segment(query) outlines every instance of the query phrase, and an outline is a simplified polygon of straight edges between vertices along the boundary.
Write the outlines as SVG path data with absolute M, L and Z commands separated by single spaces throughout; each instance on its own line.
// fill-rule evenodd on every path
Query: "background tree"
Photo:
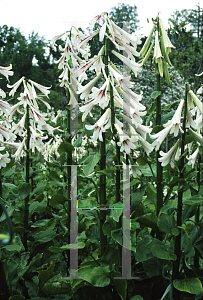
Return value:
M 175 11 L 169 20 L 170 28 L 168 32 L 171 40 L 176 49 L 171 55 L 171 61 L 174 66 L 180 74 L 184 77 L 185 81 L 189 82 L 194 90 L 198 89 L 202 82 L 202 78 L 194 75 L 202 72 L 203 48 L 203 19 L 202 10 L 199 6 L 197 10 L 187 10 Z

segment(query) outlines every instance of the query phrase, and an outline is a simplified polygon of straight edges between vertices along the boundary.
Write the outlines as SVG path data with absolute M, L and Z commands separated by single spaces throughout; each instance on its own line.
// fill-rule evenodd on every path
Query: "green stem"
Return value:
M 30 157 L 29 153 L 30 135 L 30 127 L 29 114 L 29 107 L 27 104 L 27 118 L 26 122 L 27 132 L 27 140 L 26 163 L 26 183 L 30 183 L 29 182 L 30 173 L 29 175 L 30 168 Z M 23 244 L 26 252 L 28 250 L 27 239 L 28 226 L 29 212 L 29 195 L 25 198 L 24 215 L 24 229 L 26 230 L 23 236 Z
M 198 192 L 199 194 L 200 186 L 200 171 L 201 171 L 200 167 L 201 161 L 201 157 L 199 153 L 197 170 L 198 171 L 197 176 Z M 199 263 L 199 255 L 196 249 L 195 250 L 194 265 L 198 270 L 200 266 Z M 199 223 L 200 219 L 200 206 L 198 206 L 198 208 L 195 214 L 195 220 L 196 224 Z
M 105 236 L 103 232 L 102 227 L 106 219 L 106 211 L 104 210 L 100 210 L 100 245 L 101 257 L 103 256 L 106 250 L 107 242 L 107 236 Z M 106 204 L 106 177 L 103 173 L 100 177 L 100 207 L 105 206 Z M 105 134 L 104 132 L 102 133 L 103 141 L 101 142 L 100 155 L 101 153 L 100 170 L 104 170 L 106 167 L 106 147 Z M 108 76 L 108 55 L 109 41 L 107 37 L 105 40 L 105 52 L 104 57 L 105 71 L 107 78 Z M 105 110 L 101 108 L 101 116 L 104 114 Z
M 163 179 L 163 169 L 160 162 L 158 161 L 159 155 L 159 151 L 162 149 L 160 149 L 156 152 L 156 156 L 157 174 L 157 182 L 156 180 L 157 188 L 157 198 L 156 213 L 158 217 L 158 215 L 163 205 L 163 187 L 162 183 Z M 156 100 L 157 101 L 156 110 L 156 125 L 161 125 L 161 100 L 160 95 L 159 95 Z M 156 90 L 158 91 L 162 90 L 160 88 L 160 75 L 158 69 L 158 64 L 156 64 Z M 157 25 L 157 30 L 159 33 L 159 18 L 158 16 Z
M 186 122 L 187 104 L 187 93 L 189 89 L 189 85 L 187 82 L 185 85 L 185 101 L 184 112 L 183 127 L 183 131 L 181 145 L 181 150 L 180 171 L 180 179 L 184 179 L 184 171 L 185 157 L 183 156 L 185 147 L 186 126 Z M 172 278 L 173 281 L 179 278 L 179 273 L 181 254 L 181 229 L 179 235 L 175 237 L 175 241 L 174 254 L 175 254 L 177 258 L 173 265 Z M 178 197 L 177 218 L 177 226 L 179 229 L 182 225 L 182 204 L 183 192 L 183 188 L 179 188 L 178 193 Z M 178 300 L 179 298 L 179 291 L 175 289 L 174 290 L 174 300 Z
M 157 187 L 157 202 L 156 211 L 157 217 L 163 205 L 163 187 L 162 183 L 163 179 L 163 169 L 161 165 L 161 162 L 158 161 L 159 156 L 160 158 L 159 153 L 160 149 L 156 152 L 156 156 L 157 174 L 157 183 L 156 181 Z M 157 97 L 156 116 L 156 125 L 161 125 L 161 101 L 160 96 Z M 156 79 L 156 90 L 159 91 L 160 91 L 160 76 L 157 70 Z

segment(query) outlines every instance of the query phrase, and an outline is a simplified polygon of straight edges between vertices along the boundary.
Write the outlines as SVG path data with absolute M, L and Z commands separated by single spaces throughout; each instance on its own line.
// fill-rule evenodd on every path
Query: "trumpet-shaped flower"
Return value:
M 13 156 L 15 158 L 16 158 L 18 161 L 22 153 L 25 143 L 26 137 L 24 137 L 23 141 L 22 141 L 17 150 Z
M 7 117 L 11 109 L 10 105 L 6 102 L 2 100 L 0 100 L 0 109 L 4 112 Z
M 0 134 L 8 141 L 12 141 L 10 142 L 14 141 L 15 137 L 16 137 L 11 131 L 6 128 L 2 126 L 0 126 Z M 1 137 L 0 140 L 4 141 L 3 140 Z
M 90 98 L 93 99 L 94 99 L 94 104 L 99 104 L 99 106 L 103 109 L 108 106 L 109 100 L 107 93 L 109 85 L 109 79 L 107 78 L 105 82 L 100 89 L 99 89 L 95 87 L 92 88 L 92 94 L 90 94 Z
M 16 83 L 12 85 L 8 85 L 7 83 L 7 87 L 9 88 L 12 88 L 10 92 L 9 91 L 9 96 L 12 96 L 13 97 L 16 91 L 24 79 L 24 77 L 21 78 L 21 79 L 16 82 Z
M 188 93 L 189 93 L 192 98 L 194 102 L 197 106 L 201 113 L 202 115 L 203 113 L 203 104 L 194 93 L 191 89 Z
M 171 167 L 174 168 L 175 168 L 175 166 L 174 161 L 179 159 L 179 139 L 174 146 L 166 153 L 165 153 L 162 151 L 159 152 L 162 157 L 158 159 L 162 166 L 165 166 L 170 162 Z
M 121 152 L 125 151 L 128 154 L 130 154 L 130 150 L 132 149 L 136 149 L 136 147 L 133 143 L 134 141 L 135 143 L 138 139 L 137 135 L 136 137 L 131 137 L 131 138 L 126 134 L 124 133 L 117 123 L 115 123 L 115 128 L 116 128 L 119 135 L 120 141 L 121 142 L 117 142 L 117 145 L 122 148 L 120 150 Z
M 163 58 L 160 47 L 159 42 L 158 31 L 156 31 L 155 36 L 155 40 L 154 55 L 155 61 L 158 65 L 159 73 L 162 78 L 163 76 L 163 65 L 162 58 Z
M 199 152 L 199 148 L 197 148 L 194 152 L 194 153 L 187 157 L 188 161 L 188 165 L 192 165 L 192 168 L 194 168 L 194 165 L 197 158 Z
M 153 139 L 157 139 L 152 143 L 152 147 L 153 146 L 157 147 L 155 149 L 156 151 L 159 150 L 160 147 L 162 143 L 166 137 L 169 133 L 171 129 L 173 126 L 173 124 L 171 124 L 159 132 L 153 135 L 150 134 L 150 137 Z
M 77 91 L 76 94 L 81 94 L 80 98 L 83 99 L 85 98 L 86 100 L 91 90 L 98 80 L 101 78 L 102 74 L 101 73 L 99 74 L 92 80 L 87 84 Z
M 6 93 L 0 88 L 0 97 L 5 98 L 6 97 Z
M 7 80 L 9 80 L 8 76 L 13 76 L 14 72 L 9 70 L 13 69 L 12 68 L 12 64 L 9 65 L 11 66 L 5 67 L 0 66 L 0 74 L 1 74 L 7 78 Z
M 24 128 L 25 121 L 26 115 L 25 113 L 24 115 L 18 123 L 19 124 L 14 124 L 13 129 L 14 129 L 14 133 L 17 134 L 21 135 Z
M 82 116 L 82 122 L 84 122 L 87 115 L 91 110 L 94 106 L 95 105 L 94 101 L 91 101 L 87 103 L 78 109 L 82 112 L 84 112 L 84 114 Z
M 182 99 L 180 102 L 178 107 L 172 119 L 172 120 L 169 121 L 165 124 L 162 126 L 166 127 L 170 126 L 172 123 L 172 127 L 170 133 L 174 133 L 175 138 L 178 134 L 181 124 L 181 116 L 183 105 L 185 101 L 185 100 Z
M 31 80 L 29 80 L 31 83 L 32 84 L 39 90 L 47 97 L 49 98 L 48 95 L 50 92 L 48 89 L 52 88 L 50 87 L 46 87 L 39 84 Z
M 85 125 L 86 129 L 90 130 L 95 129 L 93 134 L 92 139 L 96 141 L 99 138 L 100 141 L 103 141 L 102 132 L 103 132 L 111 126 L 111 123 L 107 121 L 111 120 L 110 119 L 111 110 L 109 107 L 106 111 L 94 125 Z M 107 125 L 104 127 L 105 123 Z
M 169 38 L 168 37 L 168 36 L 163 26 L 161 19 L 159 19 L 159 22 L 163 38 L 164 45 L 166 53 L 169 54 L 171 52 L 171 48 L 175 48 L 175 46 L 173 46 Z
M 6 167 L 6 166 L 10 161 L 9 155 L 7 151 L 6 152 L 5 154 L 1 154 L 0 152 L 0 170 L 2 167 Z
M 197 142 L 199 142 L 202 147 L 203 145 L 203 139 L 202 135 L 194 131 L 190 128 L 189 131 Z
M 127 65 L 134 73 L 137 78 L 137 75 L 140 71 L 141 73 L 141 70 L 142 64 L 136 63 L 135 61 L 131 60 L 128 58 L 124 56 L 113 50 L 112 49 L 112 53 L 116 56 L 121 60 L 123 61 L 123 63 Z

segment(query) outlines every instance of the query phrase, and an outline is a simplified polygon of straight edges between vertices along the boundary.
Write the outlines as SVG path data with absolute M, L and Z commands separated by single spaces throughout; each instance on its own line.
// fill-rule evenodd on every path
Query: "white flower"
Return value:
M 171 48 L 175 48 L 176 47 L 172 45 L 171 41 L 170 41 L 166 32 L 163 26 L 161 19 L 159 19 L 159 22 L 163 38 L 164 45 L 166 53 L 169 54 L 171 52 Z
M 7 151 L 6 154 L 1 154 L 0 152 L 0 170 L 2 167 L 6 167 L 6 163 L 7 165 L 10 161 L 9 155 Z
M 159 153 L 162 157 L 158 159 L 162 166 L 165 166 L 170 162 L 171 167 L 174 168 L 175 166 L 174 161 L 179 159 L 179 155 L 176 154 L 179 154 L 179 139 L 174 146 L 166 153 L 165 153 L 162 151 L 159 152 Z
M 87 115 L 91 110 L 94 106 L 95 105 L 94 101 L 91 101 L 87 103 L 78 109 L 82 112 L 84 112 L 84 114 L 82 116 L 82 122 L 84 122 Z
M 12 64 L 9 65 L 11 66 L 5 67 L 0 66 L 0 74 L 1 74 L 7 78 L 8 81 L 8 76 L 13 76 L 14 72 L 9 70 L 13 69 L 12 68 Z
M 105 82 L 100 89 L 99 89 L 95 87 L 92 88 L 92 93 L 89 97 L 92 99 L 94 99 L 94 104 L 99 104 L 99 106 L 103 109 L 108 106 L 109 101 L 109 97 L 107 95 L 108 88 L 109 86 L 109 81 L 111 81 L 107 78 Z
M 19 146 L 17 150 L 13 156 L 14 157 L 17 159 L 19 159 L 21 154 L 23 150 L 23 148 L 25 144 L 26 137 L 25 136 L 22 142 Z
M 76 94 L 81 94 L 80 98 L 82 99 L 86 98 L 84 99 L 87 99 L 90 92 L 93 87 L 102 75 L 101 73 L 99 74 L 92 80 L 87 84 L 85 86 L 81 86 L 80 90 L 76 91 Z
M 196 141 L 200 143 L 201 146 L 203 146 L 203 139 L 202 135 L 196 132 L 194 132 L 190 127 L 189 131 L 195 139 Z
M 156 139 L 152 144 L 152 146 L 156 146 L 155 150 L 157 151 L 157 149 L 158 151 L 162 143 L 166 137 L 169 133 L 169 132 L 171 129 L 173 125 L 174 124 L 171 124 L 159 132 L 153 135 L 150 134 L 150 136 L 152 139 Z
M 16 134 L 17 134 L 21 135 L 24 128 L 25 121 L 26 115 L 25 113 L 24 115 L 20 121 L 17 123 L 19 124 L 15 124 L 13 128 L 15 133 Z
M 103 132 L 111 126 L 111 123 L 107 121 L 111 120 L 110 119 L 111 110 L 109 107 L 106 111 L 94 125 L 85 125 L 86 129 L 90 130 L 95 129 L 93 134 L 92 139 L 96 141 L 99 138 L 100 141 L 103 141 L 102 132 Z M 105 128 L 104 129 L 104 124 L 106 124 Z
M 122 131 L 117 122 L 116 121 L 115 126 L 119 135 L 120 141 L 121 142 L 117 142 L 117 145 L 122 148 L 120 150 L 121 152 L 125 151 L 128 154 L 130 154 L 130 149 L 136 149 L 136 146 L 132 143 L 135 142 L 136 142 L 138 138 L 137 136 L 135 137 L 131 137 L 131 138 L 126 134 Z
M 195 103 L 202 114 L 203 114 L 203 104 L 194 93 L 191 89 L 188 93 L 189 93 Z
M 0 100 L 0 109 L 4 112 L 7 117 L 11 109 L 10 105 L 6 102 L 2 100 Z
M 5 98 L 6 97 L 6 93 L 0 88 L 0 97 Z
M 182 99 L 180 102 L 178 107 L 172 119 L 172 120 L 169 121 L 165 124 L 162 126 L 166 127 L 170 126 L 172 124 L 171 130 L 170 132 L 171 134 L 174 133 L 175 138 L 178 134 L 181 124 L 181 116 L 183 105 L 185 101 L 185 100 Z
M 187 156 L 188 161 L 188 165 L 192 165 L 192 168 L 194 168 L 194 165 L 197 158 L 199 152 L 199 148 L 197 148 L 193 154 L 191 154 L 188 158 Z
M 112 53 L 116 56 L 121 60 L 123 61 L 123 63 L 127 65 L 134 73 L 137 78 L 137 76 L 138 72 L 142 72 L 141 71 L 142 64 L 137 63 L 124 56 L 113 50 L 112 49 Z
M 51 92 L 47 90 L 51 88 L 52 87 L 46 87 L 39 84 L 31 80 L 29 80 L 31 83 L 32 84 L 44 94 L 45 96 L 49 98 L 48 95 L 48 94 Z
M 163 76 L 163 65 L 162 58 L 163 58 L 160 47 L 159 42 L 158 31 L 156 31 L 155 36 L 155 40 L 154 55 L 155 61 L 158 65 L 159 73 L 162 78 Z
M 24 77 L 21 78 L 21 79 L 16 82 L 16 83 L 12 85 L 8 85 L 7 83 L 7 87 L 9 88 L 13 88 L 12 89 L 9 93 L 9 96 L 14 96 L 15 93 L 18 88 L 24 79 Z

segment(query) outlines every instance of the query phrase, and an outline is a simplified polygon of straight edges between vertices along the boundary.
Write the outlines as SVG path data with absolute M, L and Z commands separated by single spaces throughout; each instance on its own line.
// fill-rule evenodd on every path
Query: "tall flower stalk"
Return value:
M 167 84 L 170 86 L 170 78 L 167 64 L 171 65 L 168 54 L 170 53 L 172 47 L 175 47 L 171 43 L 164 28 L 161 20 L 158 16 L 154 25 L 143 47 L 140 52 L 143 57 L 141 61 L 144 65 L 149 58 L 154 46 L 153 62 L 155 63 L 156 73 L 156 90 L 157 94 L 156 99 L 156 126 L 160 126 L 162 122 L 161 119 L 161 92 L 160 79 L 164 76 Z M 156 212 L 157 217 L 163 205 L 163 169 L 161 164 L 159 160 L 160 157 L 158 149 L 156 149 L 156 157 L 157 175 L 156 179 L 157 191 Z M 152 36 L 155 30 L 155 41 L 151 42 Z
M 81 94 L 81 99 L 85 99 L 85 104 L 79 110 L 83 112 L 82 121 L 84 122 L 87 115 L 97 103 L 101 108 L 101 118 L 93 125 L 84 125 L 88 130 L 95 129 L 92 138 L 96 141 L 98 138 L 101 142 L 101 159 L 100 166 L 101 170 L 106 169 L 105 140 L 105 131 L 110 128 L 113 135 L 114 142 L 116 142 L 116 156 L 114 160 L 117 166 L 116 177 L 116 202 L 120 202 L 120 152 L 124 152 L 130 156 L 130 150 L 142 146 L 148 154 L 154 149 L 146 140 L 146 136 L 152 129 L 142 124 L 142 116 L 146 115 L 145 107 L 139 101 L 143 98 L 130 90 L 133 85 L 130 81 L 130 76 L 124 76 L 109 59 L 108 48 L 109 41 L 111 41 L 117 50 L 125 50 L 128 56 L 127 58 L 114 50 L 111 52 L 116 56 L 134 72 L 135 76 L 140 72 L 142 65 L 135 62 L 135 58 L 130 56 L 140 56 L 135 47 L 141 42 L 139 38 L 129 34 L 112 22 L 107 13 L 103 13 L 95 17 L 91 23 L 98 21 L 101 26 L 99 29 L 79 43 L 79 48 L 87 41 L 97 34 L 99 34 L 99 41 L 101 42 L 105 39 L 105 45 L 99 51 L 98 55 L 83 64 L 75 71 L 75 76 L 80 77 L 88 69 L 96 71 L 96 77 L 83 87 L 80 87 L 77 93 Z M 100 180 L 100 206 L 106 205 L 106 182 L 105 175 L 103 173 Z M 120 114 L 127 122 L 131 129 L 128 134 L 122 131 L 123 124 L 119 120 L 116 115 L 115 107 L 125 110 L 126 114 Z M 101 254 L 102 256 L 105 250 L 102 244 L 104 240 L 102 237 L 103 235 L 102 227 L 105 220 L 105 216 L 100 227 Z M 99 88 L 93 87 L 100 79 L 103 74 L 104 78 L 104 84 Z M 101 211 L 100 217 L 106 215 Z M 125 101 L 121 97 L 124 96 Z M 121 228 L 121 222 L 119 224 Z
M 187 82 L 185 85 L 185 103 L 184 110 L 183 125 L 182 130 L 183 130 L 181 142 L 181 155 L 179 171 L 179 176 L 180 180 L 184 178 L 184 172 L 185 156 L 183 155 L 185 150 L 185 146 L 186 128 L 187 107 L 187 94 L 189 90 L 189 85 Z M 177 258 L 173 265 L 172 278 L 173 281 L 179 278 L 179 271 L 181 255 L 181 229 L 178 236 L 175 236 L 175 241 L 174 254 L 175 254 Z M 182 211 L 183 191 L 183 187 L 179 187 L 178 192 L 178 197 L 177 218 L 177 228 L 181 228 L 182 224 Z M 174 290 L 174 299 L 178 299 L 178 293 L 179 293 L 175 288 Z

